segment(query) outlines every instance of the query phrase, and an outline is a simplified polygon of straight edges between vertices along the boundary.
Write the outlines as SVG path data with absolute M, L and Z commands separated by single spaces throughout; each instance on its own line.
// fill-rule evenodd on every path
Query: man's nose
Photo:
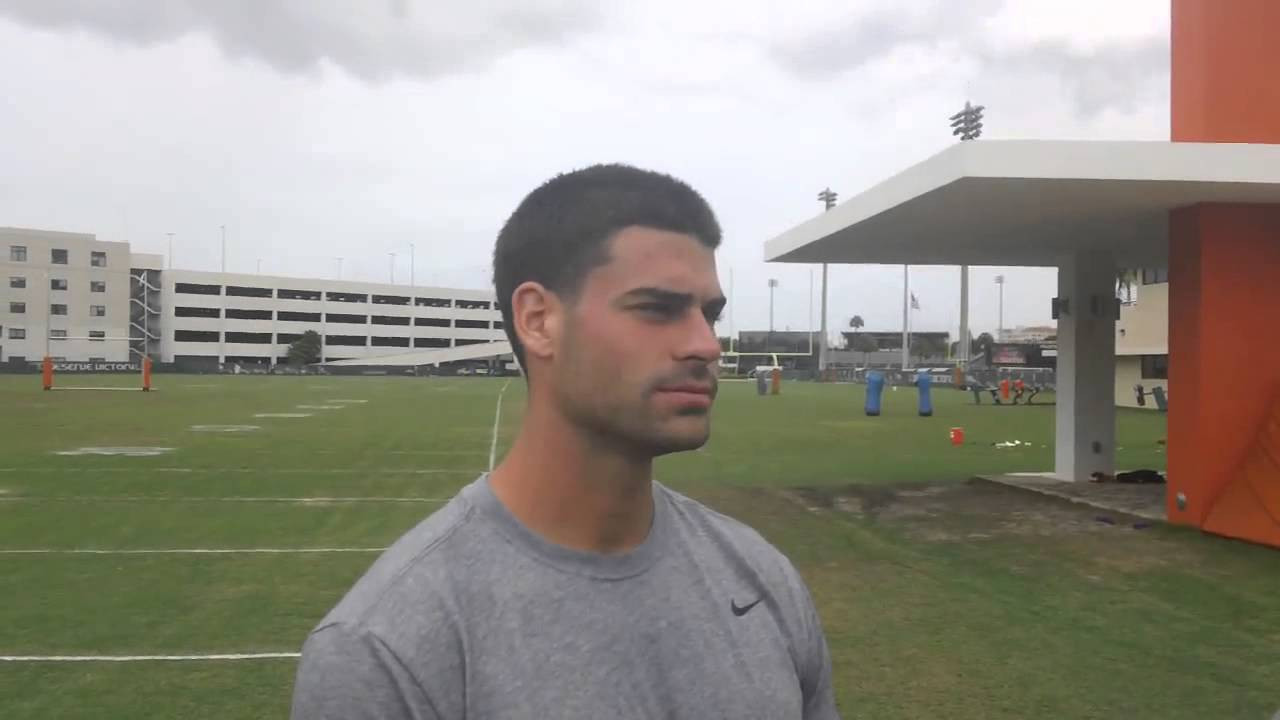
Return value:
M 721 355 L 721 348 L 719 340 L 715 333 L 713 324 L 706 320 L 701 313 L 691 313 L 691 318 L 683 327 L 683 340 L 678 359 L 695 359 L 709 364 L 718 360 Z

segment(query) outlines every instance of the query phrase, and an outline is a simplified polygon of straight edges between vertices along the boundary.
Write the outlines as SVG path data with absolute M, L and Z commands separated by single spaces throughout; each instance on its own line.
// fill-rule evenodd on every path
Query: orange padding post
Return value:
M 1264 422 L 1238 473 L 1223 489 L 1209 507 L 1202 529 L 1208 532 L 1236 537 L 1268 545 L 1280 547 L 1280 396 L 1276 397 Z
M 782 371 L 776 368 L 771 371 L 771 394 L 778 395 L 780 392 L 782 377 Z
M 148 356 L 144 356 L 142 365 L 143 381 L 142 390 L 145 392 L 150 391 L 151 387 L 152 359 Z
M 44 356 L 42 364 L 43 389 L 47 391 L 52 389 L 53 379 L 53 362 L 51 356 Z

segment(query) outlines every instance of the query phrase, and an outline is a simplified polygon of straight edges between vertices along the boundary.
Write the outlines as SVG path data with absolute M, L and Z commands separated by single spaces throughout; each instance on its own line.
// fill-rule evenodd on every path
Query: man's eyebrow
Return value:
M 686 306 L 693 303 L 694 295 L 690 293 L 682 293 L 655 287 L 642 287 L 629 290 L 620 297 L 621 302 L 642 300 L 655 301 L 669 304 L 682 305 Z

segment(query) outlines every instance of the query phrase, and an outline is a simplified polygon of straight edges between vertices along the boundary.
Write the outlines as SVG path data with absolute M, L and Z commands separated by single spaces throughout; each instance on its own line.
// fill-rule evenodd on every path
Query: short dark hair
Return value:
M 573 298 L 590 270 L 608 261 L 607 242 L 619 231 L 633 225 L 691 235 L 708 248 L 715 249 L 721 241 L 721 230 L 713 212 L 704 198 L 686 183 L 667 175 L 622 164 L 601 164 L 556 176 L 531 192 L 513 212 L 498 235 L 493 260 L 495 289 L 507 336 L 522 367 L 525 362 L 524 348 L 516 334 L 510 305 L 514 291 L 521 283 L 533 281 L 565 297 Z

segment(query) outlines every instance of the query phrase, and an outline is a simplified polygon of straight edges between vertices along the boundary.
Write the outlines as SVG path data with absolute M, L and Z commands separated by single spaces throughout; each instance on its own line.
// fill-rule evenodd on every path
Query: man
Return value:
M 827 646 L 810 596 L 793 565 L 752 530 L 652 481 L 653 458 L 702 446 L 709 437 L 719 346 L 712 326 L 725 304 L 713 258 L 722 234 L 710 207 L 692 188 L 666 175 L 610 164 L 555 177 L 525 198 L 499 234 L 494 255 L 495 283 L 507 334 L 527 377 L 529 402 L 517 439 L 501 464 L 395 543 L 312 633 L 303 649 L 294 696 L 294 718 L 568 719 L 585 718 L 836 718 Z

